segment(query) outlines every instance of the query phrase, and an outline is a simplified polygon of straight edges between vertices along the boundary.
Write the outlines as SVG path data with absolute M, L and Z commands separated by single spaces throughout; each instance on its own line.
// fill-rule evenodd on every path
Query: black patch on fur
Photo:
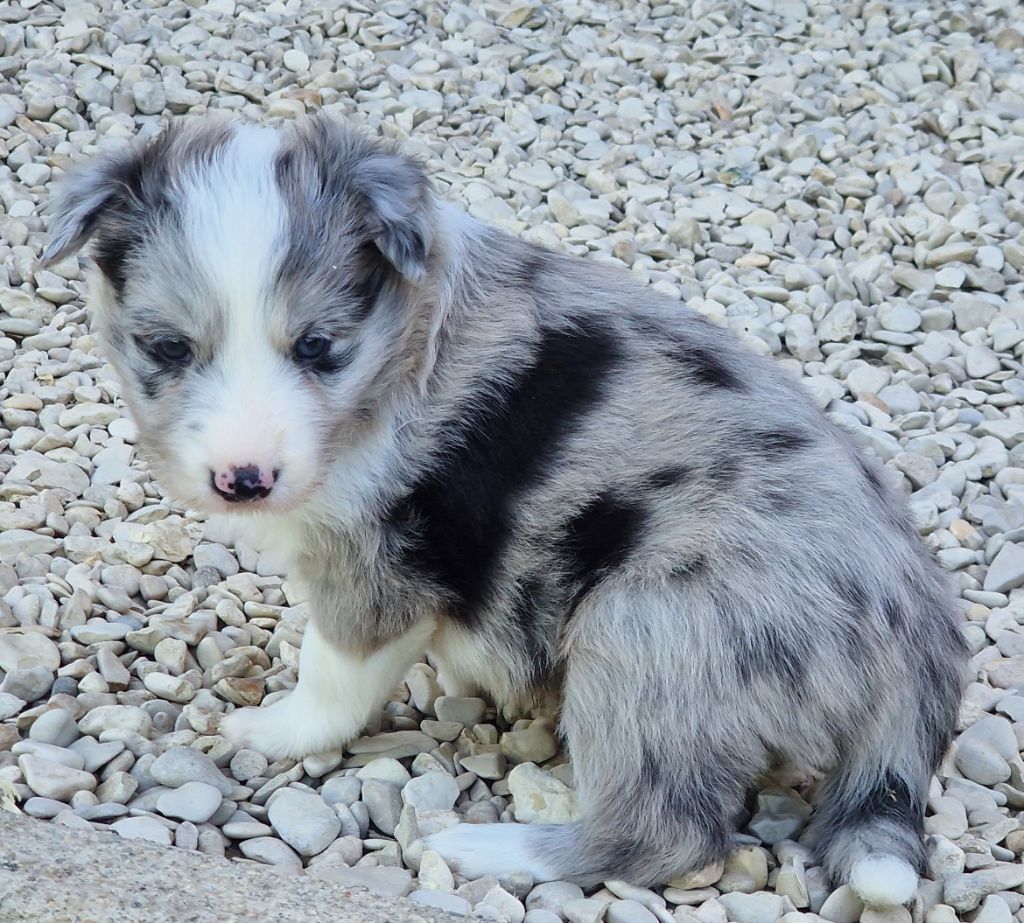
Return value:
M 167 158 L 171 135 L 166 135 L 132 156 L 112 164 L 109 181 L 112 191 L 101 212 L 96 215 L 97 232 L 92 253 L 96 265 L 109 280 L 119 298 L 123 297 L 128 277 L 127 264 L 137 251 L 147 224 L 157 221 L 168 213 L 171 207 L 167 192 L 169 178 Z
M 434 464 L 390 510 L 387 519 L 396 539 L 402 564 L 435 583 L 452 600 L 455 617 L 469 625 L 477 623 L 478 610 L 490 594 L 495 569 L 512 532 L 515 501 L 526 491 L 545 480 L 563 445 L 586 415 L 602 402 L 607 379 L 619 362 L 620 354 L 610 330 L 595 324 L 587 329 L 546 331 L 532 361 L 509 386 L 493 379 L 481 383 L 459 419 L 453 420 Z
M 169 193 L 172 171 L 188 166 L 208 164 L 231 138 L 230 128 L 226 125 L 218 128 L 208 128 L 192 136 L 186 143 L 179 140 L 182 131 L 172 127 L 146 146 L 109 162 L 105 178 L 110 193 L 87 221 L 86 233 L 96 232 L 92 255 L 97 266 L 110 282 L 119 298 L 123 298 L 128 276 L 127 264 L 138 251 L 141 242 L 154 226 L 178 219 Z
M 635 797 L 621 800 L 616 807 L 617 821 L 630 835 L 602 844 L 597 859 L 603 868 L 611 868 L 624 875 L 637 878 L 649 873 L 652 861 L 660 861 L 681 843 L 687 843 L 687 857 L 698 867 L 722 858 L 729 850 L 731 823 L 742 808 L 743 793 L 752 781 L 729 754 L 710 746 L 695 758 L 689 752 L 684 759 L 670 748 L 666 751 L 644 743 L 636 768 Z M 639 823 L 640 805 L 647 812 L 652 804 L 657 806 L 657 815 L 666 821 L 654 827 Z M 686 771 L 677 771 L 681 762 L 689 765 Z
M 870 604 L 870 599 L 869 595 L 861 583 L 855 578 L 844 573 L 833 574 L 833 586 L 837 595 L 848 604 L 853 613 L 859 617 L 865 614 Z
M 746 390 L 743 382 L 723 361 L 707 348 L 690 344 L 678 343 L 667 355 L 681 365 L 697 380 L 705 385 L 738 391 Z
M 781 516 L 789 515 L 802 508 L 799 496 L 793 491 L 780 488 L 767 488 L 762 495 L 768 512 Z
M 328 304 L 336 305 L 339 319 L 360 324 L 371 315 L 381 291 L 398 274 L 370 238 L 370 230 L 355 212 L 350 192 L 341 175 L 331 174 L 343 170 L 338 151 L 332 149 L 329 138 L 319 125 L 301 138 L 301 148 L 285 147 L 277 156 L 274 166 L 276 182 L 287 202 L 290 223 L 285 254 L 281 261 L 276 284 L 283 288 L 295 288 L 298 298 L 308 297 L 306 285 L 317 279 L 318 295 L 329 299 Z M 372 155 L 369 148 L 361 154 L 362 160 Z
M 846 818 L 849 826 L 861 826 L 877 821 L 889 822 L 912 830 L 919 836 L 923 835 L 923 804 L 920 794 L 912 791 L 905 780 L 891 770 L 887 770 L 877 778 L 871 788 L 853 803 L 847 806 Z
M 623 563 L 635 547 L 641 535 L 646 515 L 643 508 L 607 492 L 601 494 L 566 523 L 564 536 L 558 545 L 575 588 L 570 609 L 571 613 L 589 592 L 603 580 L 605 576 Z
M 699 554 L 685 561 L 679 562 L 673 565 L 670 572 L 671 577 L 679 579 L 691 580 L 705 576 L 710 570 L 710 562 L 706 555 Z
M 926 616 L 918 619 L 927 635 L 916 640 L 914 649 L 919 665 L 918 680 L 921 708 L 920 719 L 924 742 L 933 765 L 938 765 L 949 746 L 955 729 L 964 679 L 964 668 L 969 653 L 966 642 L 955 617 L 949 610 L 949 602 L 933 592 L 923 594 L 918 602 Z
M 686 377 L 707 386 L 736 391 L 746 391 L 746 386 L 740 376 L 708 346 L 691 341 L 683 331 L 668 328 L 654 319 L 646 318 L 634 322 L 634 326 L 642 335 L 658 341 L 658 350 L 666 358 L 676 364 Z
M 724 836 L 726 819 L 718 785 L 711 783 L 700 787 L 697 779 L 664 772 L 661 764 L 671 757 L 661 754 L 648 743 L 642 745 L 638 778 L 639 790 L 638 796 L 641 803 L 660 803 L 665 816 L 699 831 L 703 837 Z
M 742 684 L 747 687 L 756 679 L 772 682 L 782 681 L 789 688 L 800 687 L 807 681 L 806 653 L 785 637 L 777 627 L 769 623 L 763 623 L 756 625 L 740 625 L 735 640 L 737 673 Z
M 752 432 L 748 437 L 752 452 L 758 455 L 763 459 L 769 461 L 780 461 L 797 452 L 810 446 L 813 441 L 809 435 L 798 430 L 771 429 Z
M 740 475 L 741 469 L 739 461 L 735 456 L 722 454 L 718 456 L 707 471 L 707 475 L 716 490 L 725 493 L 732 489 Z
M 693 473 L 692 469 L 684 465 L 677 465 L 664 467 L 651 472 L 646 481 L 647 486 L 653 489 L 666 489 L 674 487 L 686 481 L 692 477 Z
M 560 611 L 564 603 L 561 594 L 553 593 L 550 581 L 534 575 L 522 582 L 511 616 L 526 660 L 525 686 L 529 688 L 540 684 L 556 670 L 555 658 L 545 630 L 538 619 L 539 615 L 556 608 Z
M 906 626 L 906 619 L 898 601 L 893 598 L 888 596 L 882 600 L 882 613 L 888 626 L 895 632 L 902 631 Z
M 522 259 L 516 262 L 510 271 L 513 276 L 512 283 L 527 289 L 532 289 L 538 282 L 539 277 L 546 271 L 552 260 L 553 255 L 538 246 L 529 246 L 525 251 Z
M 851 661 L 861 664 L 868 658 L 867 646 L 873 634 L 869 629 L 868 625 L 873 604 L 869 594 L 862 583 L 855 576 L 842 571 L 832 573 L 831 582 L 834 593 L 843 604 L 844 611 L 838 612 L 835 624 L 845 650 Z
M 184 371 L 183 367 L 169 366 L 155 366 L 139 373 L 139 380 L 144 394 L 148 399 L 153 400 L 171 384 L 181 379 Z
M 364 244 L 360 249 L 351 289 L 353 307 L 352 312 L 354 322 L 361 323 L 368 319 L 377 303 L 380 294 L 397 273 L 388 261 L 383 258 L 377 248 L 371 244 Z
M 879 838 L 879 851 L 894 853 L 914 865 L 921 874 L 925 864 L 925 851 L 922 843 L 924 811 L 923 792 L 916 791 L 905 779 L 891 769 L 878 769 L 869 784 L 863 773 L 852 774 L 840 767 L 820 791 L 817 808 L 812 823 L 811 837 L 816 846 L 825 847 L 836 841 L 850 841 L 853 836 Z M 907 832 L 907 836 L 900 836 L 887 844 L 888 835 L 883 827 L 879 830 L 876 825 L 887 825 Z M 848 763 L 856 763 L 856 758 L 847 754 L 840 754 L 838 765 L 842 767 Z
M 136 246 L 136 239 L 112 229 L 110 232 L 101 234 L 96 238 L 92 250 L 93 261 L 110 282 L 119 299 L 123 297 L 127 281 L 127 272 L 126 265 Z
M 286 252 L 281 266 L 279 284 L 293 288 L 292 298 L 321 297 L 327 292 L 342 321 L 360 322 L 373 310 L 385 279 L 398 279 L 402 268 L 411 264 L 421 266 L 426 262 L 427 243 L 424 234 L 430 197 L 430 183 L 415 161 L 400 154 L 396 146 L 341 127 L 330 119 L 314 117 L 295 130 L 277 157 L 274 165 L 277 184 L 287 204 L 289 220 Z M 391 192 L 407 213 L 399 216 L 380 203 Z

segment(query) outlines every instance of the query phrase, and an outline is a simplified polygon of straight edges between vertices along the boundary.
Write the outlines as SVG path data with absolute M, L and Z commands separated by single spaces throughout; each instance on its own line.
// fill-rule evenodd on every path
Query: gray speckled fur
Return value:
M 309 243 L 281 240 L 281 252 L 306 253 L 317 271 L 287 284 L 303 284 L 303 303 L 265 308 L 291 316 L 328 307 L 316 294 L 340 286 L 323 268 L 345 254 L 344 279 L 373 275 L 353 261 L 371 242 L 392 266 L 375 281 L 376 305 L 364 321 L 342 300 L 336 310 L 351 329 L 357 361 L 323 388 L 330 408 L 319 438 L 326 468 L 307 502 L 280 518 L 301 535 L 296 566 L 310 584 L 317 625 L 338 647 L 369 651 L 427 617 L 440 619 L 430 646 L 449 678 L 488 690 L 499 700 L 526 699 L 540 686 L 561 686 L 561 722 L 586 818 L 580 824 L 536 829 L 530 849 L 561 877 L 592 883 L 611 877 L 653 883 L 721 856 L 755 780 L 779 762 L 828 775 L 811 829 L 828 872 L 842 879 L 865 854 L 891 854 L 921 866 L 920 825 L 927 783 L 953 731 L 964 654 L 944 577 L 919 543 L 898 497 L 784 371 L 681 305 L 637 285 L 626 273 L 543 250 L 437 207 L 418 167 L 339 127 L 322 122 L 293 131 L 284 142 L 296 167 L 281 174 L 283 196 Z M 437 560 L 439 535 L 467 560 L 478 550 L 468 493 L 458 515 L 433 515 L 423 504 L 432 476 L 445 505 L 458 495 L 495 440 L 514 449 L 519 424 L 543 451 L 496 506 L 506 535 L 476 586 L 457 588 Z M 60 210 L 53 257 L 79 245 L 88 232 L 83 211 L 100 209 L 100 231 L 127 220 L 95 193 L 105 176 L 95 168 L 73 182 Z M 112 353 L 137 416 L 161 424 L 192 411 L 175 384 L 154 400 L 139 392 L 137 358 L 128 346 Z M 598 367 L 554 365 L 537 380 L 542 403 L 524 398 L 502 419 L 545 346 L 593 347 Z M 100 327 L 110 342 L 129 343 L 130 313 L 98 276 Z M 124 271 L 158 301 L 153 281 L 139 282 L 155 247 L 140 240 Z M 177 135 L 162 156 L 166 165 L 203 135 L 201 127 Z M 143 441 L 157 458 L 173 449 L 144 426 Z M 530 412 L 556 420 L 542 434 Z M 592 529 L 588 545 L 572 531 L 583 523 Z M 161 224 L 152 241 L 174 237 L 174 229 Z M 467 464 L 451 479 L 460 451 Z

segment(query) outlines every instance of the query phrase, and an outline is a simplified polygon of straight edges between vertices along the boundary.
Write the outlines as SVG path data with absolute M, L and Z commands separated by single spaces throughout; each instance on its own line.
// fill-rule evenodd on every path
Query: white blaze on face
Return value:
M 274 131 L 252 127 L 239 128 L 213 168 L 204 170 L 198 183 L 186 183 L 185 228 L 199 270 L 207 280 L 217 302 L 208 308 L 222 313 L 222 334 L 209 368 L 202 372 L 198 403 L 188 415 L 191 428 L 181 449 L 182 479 L 187 480 L 190 496 L 217 499 L 212 485 L 231 483 L 231 471 L 254 466 L 261 472 L 261 483 L 275 482 L 267 503 L 276 507 L 295 502 L 311 486 L 316 474 L 316 409 L 297 369 L 282 349 L 285 345 L 271 328 L 274 281 L 287 241 L 287 210 L 278 189 L 274 172 L 279 139 Z

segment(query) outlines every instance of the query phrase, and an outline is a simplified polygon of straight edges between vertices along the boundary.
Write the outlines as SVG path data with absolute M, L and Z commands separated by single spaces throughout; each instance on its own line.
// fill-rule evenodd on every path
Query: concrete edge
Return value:
M 125 839 L 96 830 L 78 830 L 0 810 L 0 919 L 5 923 L 311 923 L 349 921 L 356 923 L 454 923 L 462 918 L 425 908 L 401 899 L 383 898 L 303 875 L 285 875 L 186 850 Z

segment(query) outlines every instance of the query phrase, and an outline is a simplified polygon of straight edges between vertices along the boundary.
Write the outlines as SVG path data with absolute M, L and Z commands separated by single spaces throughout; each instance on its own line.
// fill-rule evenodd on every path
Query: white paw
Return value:
M 221 735 L 238 746 L 259 751 L 272 760 L 287 758 L 300 759 L 311 754 L 339 748 L 358 732 L 336 721 L 329 724 L 320 716 L 296 706 L 291 696 L 266 708 L 251 707 L 238 709 L 221 718 L 219 727 Z
M 467 824 L 463 823 L 429 836 L 424 841 L 425 847 L 436 852 L 444 858 L 451 868 L 469 881 L 489 875 L 497 876 L 515 872 L 529 872 L 537 882 L 552 880 L 558 877 L 531 854 L 530 841 L 536 838 L 540 831 L 525 824 Z
M 265 709 L 249 707 L 235 710 L 221 718 L 219 725 L 219 733 L 224 737 L 241 748 L 256 750 L 273 760 L 289 756 L 299 757 L 301 755 L 288 752 L 291 748 L 291 740 L 282 731 L 272 711 L 272 707 Z

